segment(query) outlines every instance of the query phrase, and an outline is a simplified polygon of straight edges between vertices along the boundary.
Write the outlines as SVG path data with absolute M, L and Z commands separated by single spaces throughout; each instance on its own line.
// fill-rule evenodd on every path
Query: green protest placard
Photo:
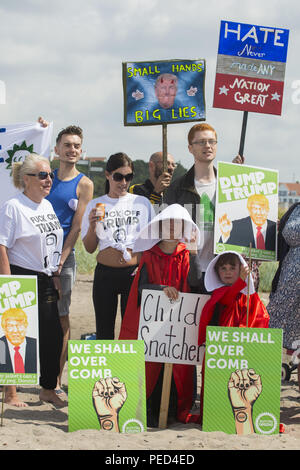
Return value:
M 38 315 L 37 292 L 37 281 L 36 276 L 8 276 L 0 275 L 0 384 L 5 385 L 21 385 L 38 384 L 39 371 L 38 350 Z
M 68 345 L 68 367 L 69 431 L 74 431 L 82 429 L 94 429 L 127 433 L 135 433 L 144 431 L 146 426 L 145 366 L 143 341 L 115 341 L 111 340 L 99 341 L 71 340 Z
M 251 244 L 251 255 L 253 259 L 276 260 L 277 234 L 276 226 L 278 217 L 278 171 L 257 167 L 253 167 L 223 162 L 218 162 L 218 175 L 215 216 L 214 250 L 216 254 L 226 251 L 234 251 L 249 256 Z
M 206 337 L 203 426 L 203 431 L 222 431 L 226 433 L 244 435 L 253 433 L 267 435 L 279 433 L 281 373 L 282 345 L 282 329 L 208 327 Z

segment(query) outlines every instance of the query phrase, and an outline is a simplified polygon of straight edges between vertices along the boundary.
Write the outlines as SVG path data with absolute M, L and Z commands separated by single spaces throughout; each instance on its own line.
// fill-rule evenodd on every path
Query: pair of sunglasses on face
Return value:
M 112 177 L 114 181 L 119 182 L 123 181 L 124 178 L 126 182 L 131 182 L 135 174 L 131 173 L 124 175 L 122 173 L 116 172 L 112 174 Z
M 49 175 L 52 180 L 54 179 L 54 174 L 53 172 L 49 172 L 41 171 L 41 172 L 34 174 L 26 174 L 29 176 L 36 176 L 41 180 L 45 180 Z

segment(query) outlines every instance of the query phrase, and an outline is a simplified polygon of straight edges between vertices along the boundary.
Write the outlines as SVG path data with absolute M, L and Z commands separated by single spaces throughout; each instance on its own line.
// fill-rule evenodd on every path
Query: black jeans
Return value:
M 131 285 L 134 278 L 132 275 L 137 266 L 132 266 L 120 268 L 110 267 L 98 263 L 95 268 L 93 288 L 93 299 L 96 322 L 96 339 L 103 340 L 114 339 L 115 319 L 116 319 L 118 300 L 118 294 L 121 294 L 121 316 L 124 316 Z
M 63 334 L 59 318 L 57 304 L 58 294 L 54 286 L 52 278 L 42 273 L 29 270 L 17 266 L 11 265 L 11 275 L 36 275 L 38 287 L 38 308 L 39 330 L 39 348 L 40 370 L 40 378 L 39 383 L 44 389 L 54 390 L 57 384 L 57 380 L 60 370 L 60 357 L 62 349 Z

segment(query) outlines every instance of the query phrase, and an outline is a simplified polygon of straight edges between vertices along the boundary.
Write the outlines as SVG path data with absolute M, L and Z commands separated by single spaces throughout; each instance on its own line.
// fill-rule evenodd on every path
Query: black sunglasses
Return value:
M 29 176 L 36 176 L 41 180 L 45 180 L 49 175 L 52 180 L 54 179 L 54 173 L 52 172 L 48 172 L 42 171 L 36 174 L 26 174 Z
M 131 173 L 124 175 L 122 173 L 116 172 L 112 174 L 112 177 L 114 181 L 119 182 L 123 180 L 124 178 L 127 183 L 133 179 L 134 175 L 135 174 Z

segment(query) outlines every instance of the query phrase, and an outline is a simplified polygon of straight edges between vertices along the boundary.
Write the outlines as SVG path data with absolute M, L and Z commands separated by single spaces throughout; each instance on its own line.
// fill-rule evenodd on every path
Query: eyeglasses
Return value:
M 207 143 L 211 146 L 215 146 L 217 144 L 217 140 L 209 139 L 202 139 L 204 140 L 195 141 L 190 144 L 195 145 L 205 146 Z
M 52 172 L 48 172 L 42 171 L 36 174 L 26 174 L 29 176 L 36 176 L 41 180 L 45 180 L 49 175 L 52 180 L 54 179 L 54 173 Z
M 135 174 L 131 173 L 124 175 L 122 173 L 116 172 L 112 174 L 112 176 L 113 180 L 117 182 L 121 182 L 124 178 L 127 183 L 133 179 L 134 175 Z

